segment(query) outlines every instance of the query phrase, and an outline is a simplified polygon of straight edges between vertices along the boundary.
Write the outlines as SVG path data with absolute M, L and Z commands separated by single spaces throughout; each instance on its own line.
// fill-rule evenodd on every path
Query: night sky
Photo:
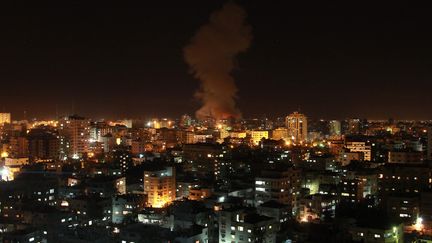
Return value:
M 0 17 L 0 110 L 12 112 L 14 118 L 21 119 L 25 109 L 29 117 L 48 118 L 72 112 L 95 118 L 109 118 L 165 116 L 176 117 L 184 113 L 193 114 L 201 105 L 193 96 L 200 84 L 193 78 L 183 57 L 183 48 L 202 25 L 207 23 L 210 13 L 222 7 L 223 1 L 152 1 L 158 3 L 136 6 L 90 6 L 76 2 L 68 6 L 32 7 L 2 10 Z M 310 117 L 339 119 L 350 117 L 412 119 L 432 119 L 431 107 L 432 103 L 432 10 L 419 6 L 350 6 L 332 5 L 310 6 L 286 5 L 285 1 L 238 1 L 248 12 L 248 22 L 253 28 L 253 41 L 249 50 L 238 57 L 238 67 L 234 73 L 239 91 L 237 105 L 245 117 L 264 116 L 283 116 L 299 108 Z

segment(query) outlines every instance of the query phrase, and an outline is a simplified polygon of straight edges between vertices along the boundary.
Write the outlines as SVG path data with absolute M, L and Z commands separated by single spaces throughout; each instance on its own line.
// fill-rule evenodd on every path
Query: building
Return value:
M 347 141 L 345 147 L 351 152 L 359 152 L 363 153 L 363 157 L 364 161 L 371 161 L 372 156 L 371 146 L 366 143 L 368 142 Z
M 351 234 L 353 242 L 366 242 L 389 243 L 396 243 L 403 242 L 403 224 L 393 226 L 384 226 L 380 227 L 374 226 L 375 227 L 367 226 L 354 226 L 349 228 L 349 233 Z
M 350 202 L 354 203 L 359 202 L 363 199 L 364 189 L 364 182 L 363 180 L 355 179 L 345 179 L 344 177 L 339 185 L 340 196 L 340 200 L 343 201 Z
M 87 153 L 89 148 L 90 130 L 90 121 L 82 117 L 76 115 L 72 115 L 74 116 L 65 117 L 60 120 L 59 128 L 60 138 L 61 152 L 61 156 L 77 159 L 82 157 L 86 153 Z
M 121 146 L 117 146 L 112 152 L 113 161 L 117 168 L 120 168 L 123 174 L 125 174 L 128 170 L 129 168 L 133 166 L 133 162 L 131 153 L 130 153 L 126 147 Z
M 6 123 L 8 124 L 11 123 L 11 113 L 0 113 L 0 125 L 2 125 Z
M 269 137 L 269 131 L 263 130 L 253 130 L 249 133 L 251 134 L 252 141 L 254 145 L 258 145 L 261 141 L 263 139 L 268 139 Z
M 10 151 L 9 156 L 15 158 L 29 157 L 29 145 L 27 137 L 23 136 L 15 136 L 10 138 L 9 143 L 10 147 Z
M 388 214 L 394 217 L 398 217 L 406 223 L 411 224 L 415 222 L 420 215 L 420 198 L 418 195 L 411 193 L 401 193 L 397 194 L 390 195 L 387 199 L 387 210 Z
M 285 122 L 286 128 L 287 126 L 289 136 L 291 136 L 295 143 L 297 143 L 306 142 L 307 140 L 308 129 L 307 128 L 307 117 L 303 114 L 296 112 L 294 112 L 286 117 Z
M 197 201 L 201 201 L 211 196 L 212 194 L 212 190 L 209 188 L 203 188 L 200 187 L 196 188 L 190 188 L 189 191 L 188 199 L 191 200 Z
M 175 167 L 166 167 L 159 170 L 148 170 L 144 171 L 144 193 L 148 196 L 147 202 L 148 206 L 159 208 L 163 207 L 175 200 L 176 192 Z
M 422 152 L 414 151 L 389 151 L 388 154 L 388 162 L 391 163 L 422 163 L 423 159 L 423 154 Z
M 218 212 L 219 238 L 219 242 L 249 242 L 272 243 L 276 243 L 276 234 L 279 229 L 279 224 L 276 219 L 239 209 L 222 210 Z
M 358 134 L 360 134 L 361 130 L 361 120 L 357 118 L 351 118 L 353 119 L 348 119 L 346 122 L 345 134 L 353 135 Z
M 329 121 L 329 135 L 333 137 L 336 137 L 341 135 L 341 122 L 337 120 L 333 120 Z
M 304 197 L 300 199 L 299 205 L 299 209 L 298 218 L 300 222 L 307 222 L 324 220 L 327 217 L 334 217 L 336 210 L 336 206 L 339 201 L 337 200 L 337 196 L 332 195 L 320 194 L 309 195 Z
M 59 151 L 60 149 L 60 141 L 58 137 L 58 134 L 53 131 L 46 129 L 32 129 L 28 134 L 28 142 L 29 156 L 33 161 L 51 159 L 58 159 L 60 155 Z
M 86 181 L 87 186 L 86 191 L 87 189 L 88 194 L 95 194 L 101 197 L 109 197 L 117 195 L 121 195 L 126 194 L 126 177 L 108 176 L 97 176 Z
M 418 195 L 425 191 L 428 191 L 432 189 L 432 170 L 429 166 L 425 165 L 409 164 L 401 164 L 389 163 L 382 167 L 378 175 L 378 187 L 381 198 L 385 201 L 389 195 L 392 195 L 402 193 L 412 193 Z
M 300 177 L 300 171 L 292 167 L 286 168 L 279 168 L 263 170 L 260 176 L 255 178 L 255 203 L 259 205 L 265 202 L 273 200 L 283 204 L 290 205 L 294 210 L 297 203 L 297 197 L 299 194 L 301 184 Z
M 292 219 L 292 210 L 290 206 L 276 202 L 277 201 L 269 201 L 265 203 L 264 203 L 257 207 L 257 213 L 261 215 L 262 215 L 276 219 L 279 223 L 283 223 L 288 222 L 289 219 Z
M 280 127 L 282 128 L 277 128 L 272 131 L 272 139 L 275 140 L 283 140 L 288 141 L 289 139 L 288 129 L 286 128 Z
M 124 195 L 117 195 L 113 197 L 112 198 L 112 223 L 115 224 L 120 224 L 124 222 L 128 219 L 132 219 L 132 215 L 136 214 L 139 210 L 143 208 L 143 199 L 142 195 L 136 194 L 126 194 Z

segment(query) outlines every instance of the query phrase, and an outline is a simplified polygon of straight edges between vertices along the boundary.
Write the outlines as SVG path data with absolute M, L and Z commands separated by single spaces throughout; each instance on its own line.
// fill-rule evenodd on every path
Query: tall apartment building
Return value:
M 60 142 L 58 134 L 53 131 L 44 129 L 32 129 L 28 134 L 28 145 L 29 155 L 32 160 L 45 159 L 59 159 Z
M 147 202 L 148 206 L 157 208 L 161 208 L 175 200 L 176 190 L 175 167 L 165 167 L 164 169 L 158 170 L 148 170 L 144 171 L 144 193 L 148 196 Z
M 329 121 L 329 132 L 330 136 L 340 136 L 341 134 L 341 122 L 337 120 L 333 120 Z
M 305 142 L 307 139 L 307 135 L 308 131 L 307 126 L 307 117 L 303 114 L 296 112 L 294 112 L 286 117 L 285 122 L 285 124 L 288 130 L 289 135 L 291 136 L 295 143 Z
M 90 130 L 90 120 L 75 115 L 61 118 L 59 125 L 60 141 L 60 153 L 63 158 L 68 157 L 72 158 L 77 159 L 83 156 L 83 154 L 87 153 L 89 148 Z

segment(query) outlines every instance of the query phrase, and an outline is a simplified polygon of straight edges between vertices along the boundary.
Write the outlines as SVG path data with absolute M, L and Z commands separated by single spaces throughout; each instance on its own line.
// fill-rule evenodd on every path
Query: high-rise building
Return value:
M 341 134 L 341 122 L 337 120 L 333 120 L 329 121 L 329 130 L 330 136 L 340 136 Z
M 88 147 L 90 136 L 90 120 L 74 115 L 73 116 L 65 117 L 60 120 L 59 132 L 60 134 L 61 156 L 68 157 L 76 159 L 80 158 L 84 154 L 88 152 Z
M 0 113 L 0 125 L 7 123 L 11 123 L 11 113 Z
M 59 157 L 60 142 L 57 133 L 51 130 L 47 129 L 32 129 L 28 134 L 28 141 L 29 155 L 32 160 L 58 159 Z
M 175 200 L 176 192 L 175 167 L 165 167 L 164 169 L 158 170 L 148 170 L 144 171 L 144 193 L 147 194 L 147 204 L 152 207 L 159 208 L 163 207 L 168 204 Z
M 289 134 L 294 141 L 295 142 L 305 142 L 307 139 L 307 132 L 308 134 L 307 125 L 307 117 L 303 114 L 296 112 L 294 112 L 286 117 L 285 122 Z
M 28 139 L 24 136 L 14 136 L 9 139 L 10 148 L 10 156 L 13 158 L 18 158 L 27 157 L 29 154 L 29 146 Z

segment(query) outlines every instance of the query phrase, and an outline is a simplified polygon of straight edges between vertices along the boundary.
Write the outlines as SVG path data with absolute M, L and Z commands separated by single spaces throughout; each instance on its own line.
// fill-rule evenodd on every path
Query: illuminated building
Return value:
M 61 119 L 59 127 L 61 151 L 61 156 L 65 156 L 71 158 L 77 159 L 82 157 L 84 153 L 87 153 L 89 149 L 90 129 L 90 124 L 89 120 L 79 116 L 73 115 L 74 116 L 65 117 Z
M 338 202 L 338 198 L 334 195 L 320 194 L 313 194 L 304 197 L 300 199 L 299 206 L 299 212 L 298 217 L 299 221 L 303 223 L 310 222 L 316 220 L 324 220 L 326 216 L 335 217 L 336 206 Z
M 253 144 L 256 145 L 258 145 L 262 139 L 268 139 L 269 137 L 269 131 L 263 130 L 254 130 L 250 131 L 250 132 Z
M 137 212 L 143 205 L 143 200 L 141 195 L 137 194 L 128 194 L 124 195 L 119 195 L 112 197 L 112 223 L 115 224 L 121 224 L 127 217 L 131 217 L 133 213 Z
M 212 194 L 212 190 L 209 188 L 190 188 L 189 191 L 188 199 L 191 200 L 197 201 L 201 201 L 211 196 Z
M 125 174 L 127 170 L 133 166 L 132 156 L 130 152 L 127 149 L 127 147 L 119 146 L 117 146 L 112 152 L 114 164 L 115 164 L 117 168 L 120 168 L 123 174 Z
M 246 138 L 247 134 L 246 132 L 231 131 L 229 136 L 233 138 Z
M 160 119 L 155 119 L 157 118 L 153 119 L 147 123 L 147 126 L 153 128 L 157 129 L 164 128 L 173 128 L 175 124 L 175 122 L 166 118 Z
M 345 166 L 349 164 L 353 161 L 364 161 L 364 154 L 360 152 L 351 152 L 348 150 L 344 150 L 346 151 L 342 151 L 337 157 L 342 166 Z
M 137 155 L 142 154 L 146 152 L 146 148 L 147 142 L 144 141 L 140 139 L 138 140 L 136 140 L 132 141 L 131 152 L 133 155 Z
M 147 202 L 148 206 L 159 208 L 163 207 L 175 200 L 176 190 L 175 167 L 166 167 L 161 170 L 148 170 L 144 171 L 144 192 L 147 196 Z
M 360 119 L 355 118 L 353 119 L 349 119 L 346 124 L 347 125 L 346 132 L 344 133 L 349 134 L 359 134 L 361 129 Z
M 113 134 L 115 131 L 114 126 L 110 126 L 105 122 L 93 122 L 95 123 L 91 123 L 91 125 L 89 129 L 89 136 L 92 142 L 102 142 L 102 137 L 108 134 Z
M 289 141 L 289 137 L 288 130 L 287 128 L 277 128 L 272 131 L 272 139 L 275 140 L 281 140 Z
M 353 203 L 360 202 L 363 198 L 364 187 L 364 183 L 363 180 L 353 179 L 342 179 L 339 185 L 339 188 L 341 201 L 344 201 Z
M 353 142 L 346 142 L 345 148 L 346 147 L 351 152 L 358 152 L 363 153 L 363 157 L 364 161 L 371 161 L 371 155 L 372 151 L 371 150 L 371 146 L 369 145 L 365 142 L 357 142 L 351 141 Z
M 279 229 L 279 223 L 273 218 L 245 211 L 241 209 L 237 210 L 226 209 L 222 211 L 218 211 L 219 238 L 219 242 L 264 242 L 268 243 L 272 242 L 276 242 L 276 233 Z
M 387 211 L 389 215 L 399 218 L 406 223 L 414 223 L 418 217 L 420 213 L 420 200 L 419 196 L 414 194 L 408 193 L 401 193 L 397 194 L 391 195 L 387 198 Z
M 289 136 L 291 136 L 295 143 L 299 143 L 307 141 L 308 128 L 307 125 L 307 117 L 303 114 L 296 112 L 294 112 L 286 117 L 285 122 L 286 127 L 288 131 Z
M 255 203 L 258 205 L 263 203 L 269 201 L 273 200 L 283 204 L 290 205 L 294 211 L 297 204 L 297 199 L 300 189 L 301 184 L 300 177 L 300 171 L 292 167 L 282 168 L 269 169 L 261 171 L 260 176 L 256 177 L 255 182 Z
M 340 136 L 341 134 L 341 122 L 337 120 L 333 120 L 329 121 L 329 132 L 330 136 Z
M 185 114 L 184 116 L 183 114 L 180 120 L 180 124 L 178 124 L 182 127 L 188 127 L 192 125 L 192 119 L 189 115 Z
M 7 124 L 11 123 L 11 113 L 0 113 L 0 125 L 2 125 L 6 123 L 9 123 Z
M 389 243 L 399 243 L 404 242 L 404 233 L 403 224 L 397 224 L 393 226 L 391 225 L 381 225 L 372 227 L 367 225 L 356 226 L 352 226 L 349 228 L 349 232 L 352 237 L 353 242 L 366 242 Z

